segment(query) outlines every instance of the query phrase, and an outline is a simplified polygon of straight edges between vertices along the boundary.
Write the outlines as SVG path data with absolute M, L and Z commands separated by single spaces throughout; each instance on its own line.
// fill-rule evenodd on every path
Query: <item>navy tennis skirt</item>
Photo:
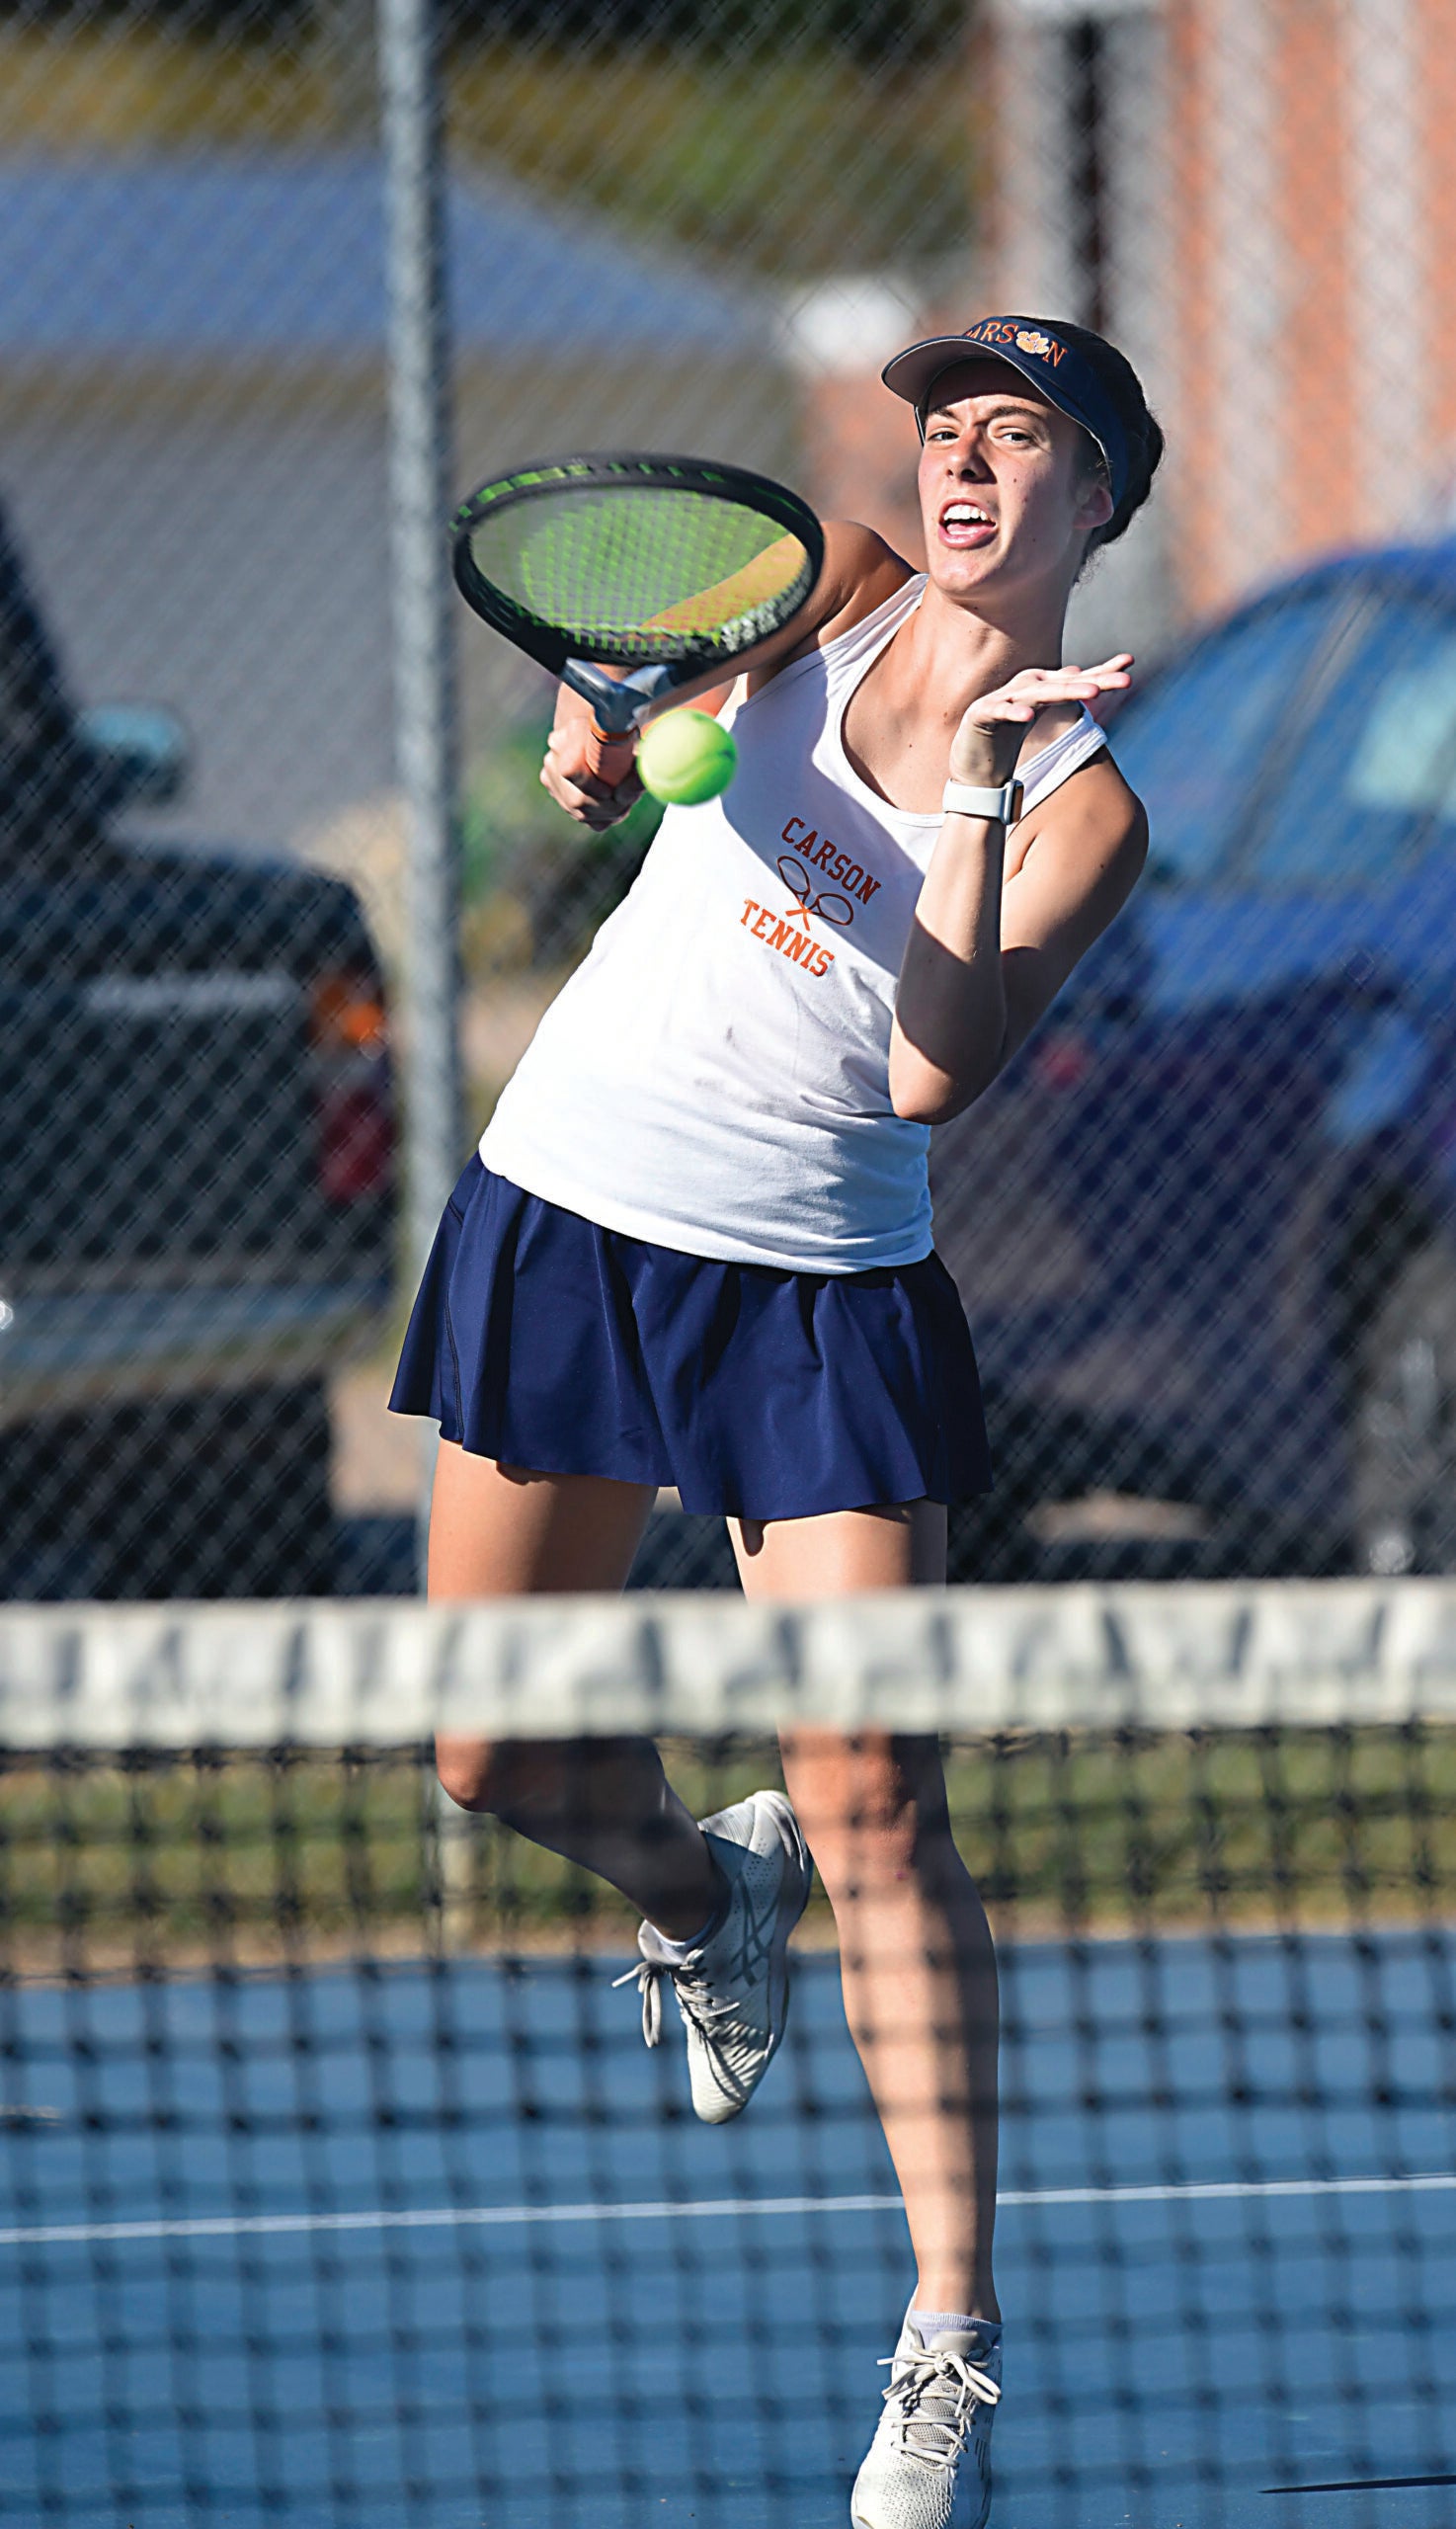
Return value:
M 527 1193 L 488 1170 L 473 1157 L 448 1201 L 414 1306 L 390 1402 L 393 1411 L 436 1418 L 445 1437 L 510 1466 L 678 1488 L 685 1510 L 768 1520 L 928 1498 L 945 1503 L 991 1489 L 989 1450 L 972 1341 L 954 1283 L 939 1259 L 838 1276 L 704 1260 L 608 1230 Z

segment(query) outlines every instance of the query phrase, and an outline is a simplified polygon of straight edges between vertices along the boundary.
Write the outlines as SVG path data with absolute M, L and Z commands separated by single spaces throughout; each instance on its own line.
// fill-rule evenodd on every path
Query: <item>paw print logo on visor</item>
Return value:
M 778 872 L 784 883 L 799 902 L 797 918 L 804 920 L 806 926 L 811 915 L 837 927 L 849 927 L 854 920 L 854 907 L 845 895 L 837 892 L 814 892 L 810 873 L 801 860 L 793 855 L 780 855 L 777 861 Z

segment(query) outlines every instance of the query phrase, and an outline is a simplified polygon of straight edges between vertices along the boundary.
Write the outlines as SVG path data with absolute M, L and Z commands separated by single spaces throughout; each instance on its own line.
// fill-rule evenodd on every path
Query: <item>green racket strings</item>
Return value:
M 478 523 L 470 533 L 471 554 L 481 575 L 517 605 L 569 639 L 621 644 L 639 655 L 673 656 L 686 641 L 737 651 L 778 627 L 797 609 L 812 582 L 812 561 L 802 541 L 754 509 L 691 491 L 618 486 L 606 490 L 585 489 L 513 506 Z

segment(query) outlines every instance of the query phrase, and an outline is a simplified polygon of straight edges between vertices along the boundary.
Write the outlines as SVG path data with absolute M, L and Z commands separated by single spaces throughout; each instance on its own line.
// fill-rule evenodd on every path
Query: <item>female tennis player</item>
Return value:
M 954 1286 L 931 1249 L 929 1128 L 967 1107 L 1007 1064 L 1135 884 L 1147 826 L 1087 705 L 1129 685 L 1128 653 L 1087 670 L 1060 665 L 1067 599 L 1091 551 L 1120 535 L 1149 493 L 1163 439 L 1125 359 L 1077 326 L 1007 316 L 914 345 L 883 375 L 917 413 L 926 569 L 918 572 L 863 527 L 831 526 L 818 590 L 720 701 L 740 749 L 733 788 L 708 807 L 668 810 L 640 876 L 543 1020 L 449 1203 L 413 1314 L 392 1404 L 440 1421 L 429 1581 L 437 1597 L 619 1588 L 660 1485 L 676 1486 L 687 1510 L 727 1514 L 746 1592 L 799 1596 L 944 1581 L 947 1504 L 991 1483 L 972 1343 Z M 879 2422 L 850 2498 L 855 2529 L 980 2529 L 990 2507 L 989 2432 L 1001 2387 L 1001 2327 L 991 2257 L 996 2179 L 997 1977 L 986 1915 L 953 1843 L 934 1741 L 798 1731 L 783 1741 L 785 1784 L 695 1824 L 645 1740 L 594 1745 L 590 1763 L 558 1746 L 442 1740 L 439 1770 L 451 1797 L 595 1871 L 639 1905 L 644 2032 L 658 2043 L 665 1980 L 682 2009 L 696 2113 L 721 2122 L 744 2108 L 784 2033 L 787 1942 L 817 1864 L 838 1917 L 846 2006 L 902 2188 L 919 2272 Z M 588 772 L 588 706 L 563 689 L 542 780 L 580 823 L 609 826 L 637 793 Z

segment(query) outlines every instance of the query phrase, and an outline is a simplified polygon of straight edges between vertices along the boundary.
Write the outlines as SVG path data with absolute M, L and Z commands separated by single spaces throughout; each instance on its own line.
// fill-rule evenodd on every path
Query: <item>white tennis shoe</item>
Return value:
M 671 1979 L 687 2034 L 692 2105 L 699 2119 L 712 2124 L 728 2121 L 744 2109 L 783 2037 L 788 2007 L 787 1942 L 808 1899 L 814 1868 L 793 1811 L 783 1794 L 765 1790 L 703 1820 L 700 1826 L 729 1889 L 723 1920 L 696 1946 L 685 1952 L 644 1921 L 639 1930 L 640 1963 L 616 1984 L 637 1983 L 642 1997 L 644 2042 L 651 2048 L 662 2042 L 662 1982 Z
M 907 2316 L 890 2367 L 883 2413 L 851 2494 L 851 2529 L 985 2529 L 993 2496 L 989 2439 L 1001 2394 L 1002 2355 L 1000 2341 L 988 2342 L 981 2330 L 935 2332 L 926 2344 Z

